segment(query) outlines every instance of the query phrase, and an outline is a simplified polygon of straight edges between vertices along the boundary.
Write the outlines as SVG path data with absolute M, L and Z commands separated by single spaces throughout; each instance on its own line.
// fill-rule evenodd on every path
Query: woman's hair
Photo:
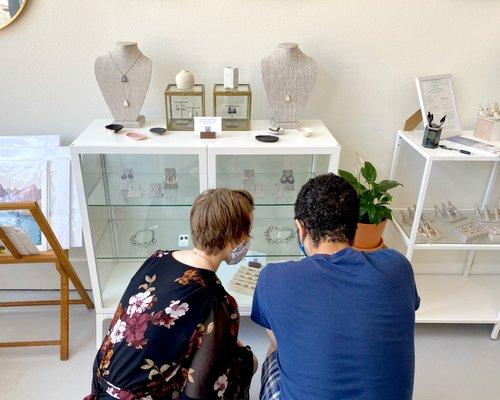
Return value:
M 252 215 L 254 207 L 254 202 L 251 194 L 244 190 L 218 189 L 210 189 L 200 194 L 195 200 L 190 213 L 190 220 L 192 240 L 194 246 L 210 255 L 216 254 L 225 248 L 228 243 L 233 243 L 237 244 L 249 237 L 252 224 Z
M 354 187 L 343 178 L 332 173 L 311 178 L 300 190 L 295 205 L 295 219 L 299 220 L 310 235 L 313 242 L 316 246 L 322 241 L 347 243 L 352 245 L 356 231 L 359 214 L 360 201 Z

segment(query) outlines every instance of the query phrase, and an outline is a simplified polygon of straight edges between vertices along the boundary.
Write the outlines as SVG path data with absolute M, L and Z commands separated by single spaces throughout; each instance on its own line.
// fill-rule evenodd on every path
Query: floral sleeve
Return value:
M 253 354 L 249 348 L 240 348 L 237 344 L 237 339 L 239 323 L 239 315 L 234 301 L 230 296 L 226 296 L 225 301 L 215 301 L 212 306 L 208 317 L 203 324 L 199 324 L 191 342 L 196 348 L 188 373 L 188 378 L 184 391 L 185 399 L 246 399 L 248 395 L 248 390 L 253 372 Z

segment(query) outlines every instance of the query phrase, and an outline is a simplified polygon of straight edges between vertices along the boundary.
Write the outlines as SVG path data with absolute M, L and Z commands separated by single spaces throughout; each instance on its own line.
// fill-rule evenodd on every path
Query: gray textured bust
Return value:
M 299 125 L 298 119 L 310 96 L 315 83 L 317 72 L 317 65 L 314 59 L 306 55 L 301 51 L 296 43 L 280 43 L 272 54 L 262 60 L 261 66 L 263 82 L 271 108 L 273 115 L 271 123 L 286 128 L 295 128 Z
M 96 79 L 102 94 L 111 113 L 116 123 L 122 124 L 126 127 L 140 127 L 144 123 L 145 117 L 139 114 L 145 99 L 149 85 L 152 68 L 152 61 L 141 53 L 136 43 L 132 42 L 117 42 L 115 47 L 108 53 L 97 58 L 94 67 Z

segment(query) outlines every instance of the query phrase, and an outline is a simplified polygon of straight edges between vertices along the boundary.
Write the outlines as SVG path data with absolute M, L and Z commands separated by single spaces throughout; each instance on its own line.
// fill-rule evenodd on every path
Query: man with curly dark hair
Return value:
M 412 398 L 414 370 L 414 334 L 415 312 L 419 303 L 412 267 L 405 257 L 396 251 L 388 249 L 367 253 L 352 249 L 359 213 L 359 200 L 355 189 L 344 179 L 334 174 L 327 174 L 310 179 L 301 189 L 295 204 L 295 224 L 297 229 L 298 245 L 306 257 L 299 261 L 291 261 L 267 265 L 261 272 L 255 292 L 251 320 L 266 328 L 271 341 L 271 346 L 262 368 L 261 400 L 333 400 L 356 399 L 408 400 Z

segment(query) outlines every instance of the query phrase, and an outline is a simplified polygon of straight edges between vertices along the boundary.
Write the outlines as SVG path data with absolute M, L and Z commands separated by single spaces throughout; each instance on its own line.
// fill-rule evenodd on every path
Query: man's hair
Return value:
M 247 191 L 241 190 L 219 189 L 211 189 L 200 194 L 195 200 L 191 209 L 190 216 L 191 233 L 193 245 L 197 248 L 211 255 L 216 254 L 225 248 L 228 243 L 238 243 L 249 237 L 252 223 L 252 214 L 254 207 L 254 202 L 252 196 Z
M 359 214 L 359 199 L 356 191 L 353 186 L 340 176 L 330 173 L 312 178 L 300 189 L 295 205 L 295 219 L 299 220 L 310 235 L 315 247 L 322 241 L 335 242 L 343 242 L 352 245 L 356 231 Z

